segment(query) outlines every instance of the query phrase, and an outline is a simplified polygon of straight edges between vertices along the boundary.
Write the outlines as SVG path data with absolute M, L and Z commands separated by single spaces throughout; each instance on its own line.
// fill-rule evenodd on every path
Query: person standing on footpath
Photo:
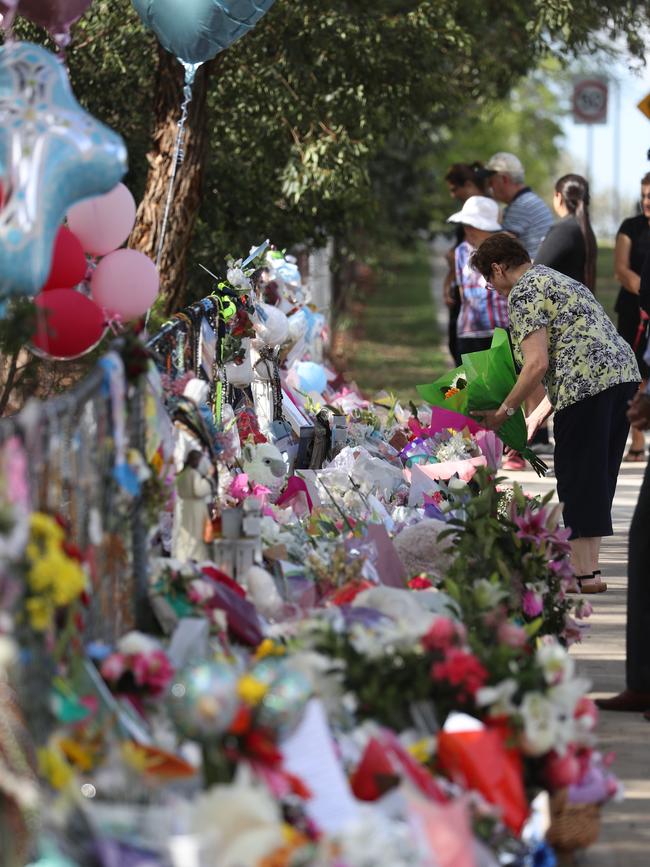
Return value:
M 644 358 L 648 337 L 648 315 L 640 306 L 639 296 L 641 283 L 640 276 L 647 255 L 650 251 L 650 172 L 641 179 L 641 214 L 624 220 L 617 233 L 615 249 L 615 276 L 621 285 L 615 308 L 618 318 L 618 331 L 634 350 L 643 380 L 642 387 L 645 387 L 650 369 Z M 623 460 L 630 462 L 643 462 L 645 458 L 645 439 L 642 430 L 633 428 L 631 446 Z
M 460 291 L 456 279 L 455 250 L 465 239 L 465 233 L 462 225 L 458 225 L 454 244 L 449 250 L 446 255 L 448 271 L 443 283 L 443 298 L 449 312 L 448 333 L 448 345 L 449 351 L 457 366 L 461 364 L 460 354 L 458 350 L 457 327 L 457 322 L 461 307 Z M 481 163 L 474 162 L 470 165 L 465 163 L 455 163 L 450 166 L 445 177 L 450 196 L 462 205 L 472 196 L 485 196 L 485 178 L 479 178 L 476 173 L 482 169 Z
M 552 225 L 540 247 L 535 258 L 535 264 L 545 265 L 578 281 L 595 293 L 597 250 L 596 238 L 591 225 L 589 211 L 590 197 L 588 181 L 578 174 L 566 174 L 556 182 L 553 203 L 554 209 L 560 220 Z
M 629 428 L 626 414 L 630 400 L 638 390 L 640 375 L 633 353 L 590 290 L 582 284 L 543 265 L 533 265 L 523 245 L 506 233 L 495 234 L 483 241 L 471 261 L 500 296 L 507 298 L 512 344 L 520 371 L 514 386 L 499 408 L 472 412 L 484 426 L 495 431 L 523 405 L 526 409 L 529 437 L 554 409 L 555 465 L 558 499 L 563 505 L 564 525 L 571 530 L 571 558 L 582 593 L 599 593 L 608 589 L 600 574 L 599 556 L 602 537 L 612 535 L 611 509 Z
M 489 289 L 484 276 L 471 265 L 471 257 L 478 246 L 488 237 L 502 229 L 498 219 L 498 205 L 493 199 L 482 196 L 472 196 L 466 200 L 461 210 L 450 217 L 447 221 L 463 225 L 465 240 L 455 248 L 456 281 L 460 291 L 461 307 L 457 323 L 458 355 L 484 350 L 490 347 L 495 327 L 508 328 L 508 314 L 507 301 Z
M 543 200 L 526 185 L 523 165 L 515 155 L 507 152 L 498 152 L 491 157 L 483 171 L 477 174 L 486 176 L 493 195 L 497 200 L 507 204 L 502 219 L 503 230 L 515 236 L 526 250 L 533 261 L 543 240 L 553 224 L 553 217 L 550 210 Z
M 650 655 L 647 644 L 650 633 L 650 535 L 650 465 L 648 463 L 630 527 L 628 542 L 628 575 L 626 631 L 626 688 L 620 693 L 610 698 L 596 699 L 596 704 L 601 710 L 643 713 L 646 719 L 650 720 Z M 646 384 L 645 388 L 637 392 L 628 409 L 628 418 L 634 431 L 641 432 L 650 429 L 650 384 Z M 650 253 L 648 253 L 641 271 L 640 280 L 640 297 L 642 308 L 650 309 Z M 650 367 L 650 344 L 645 351 L 645 363 Z

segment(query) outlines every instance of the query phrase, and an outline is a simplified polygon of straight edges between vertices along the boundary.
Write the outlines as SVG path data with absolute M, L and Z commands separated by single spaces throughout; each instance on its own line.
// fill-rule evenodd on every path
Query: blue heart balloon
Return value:
M 127 168 L 127 151 L 121 137 L 99 122 L 83 109 L 74 98 L 64 66 L 53 54 L 39 46 L 28 43 L 10 43 L 0 48 L 0 225 L 0 297 L 35 294 L 47 280 L 56 234 L 68 209 L 78 201 L 108 192 L 121 180 Z
M 165 49 L 187 64 L 199 64 L 214 57 L 242 36 L 257 23 L 273 4 L 274 0 L 132 0 L 134 6 L 145 24 L 154 32 Z

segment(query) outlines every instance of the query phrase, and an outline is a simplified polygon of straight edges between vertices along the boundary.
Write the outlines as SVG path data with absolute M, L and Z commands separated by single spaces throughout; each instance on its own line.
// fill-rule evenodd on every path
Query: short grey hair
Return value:
M 521 184 L 525 183 L 525 175 L 523 171 L 518 172 L 502 172 L 500 173 L 508 175 L 511 180 L 514 184 Z

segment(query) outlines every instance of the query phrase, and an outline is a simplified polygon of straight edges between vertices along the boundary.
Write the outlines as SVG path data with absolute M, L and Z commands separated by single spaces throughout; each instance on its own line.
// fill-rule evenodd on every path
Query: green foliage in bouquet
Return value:
M 528 498 L 516 484 L 512 492 L 501 488 L 481 467 L 472 481 L 479 491 L 475 496 L 465 499 L 462 510 L 449 520 L 449 527 L 439 538 L 447 538 L 454 557 L 441 587 L 458 603 L 468 629 L 470 646 L 483 658 L 488 653 L 490 672 L 506 678 L 509 658 L 508 645 L 524 640 L 524 635 L 516 636 L 515 629 L 521 627 L 531 648 L 539 636 L 551 635 L 568 644 L 580 634 L 570 614 L 574 604 L 565 593 L 575 576 L 569 558 L 568 531 L 558 527 L 559 507 L 549 507 L 550 494 L 540 500 Z
M 513 388 L 517 378 L 507 332 L 503 329 L 496 328 L 490 349 L 462 355 L 463 365 L 448 372 L 430 384 L 415 386 L 421 397 L 431 404 L 469 416 L 472 411 L 498 408 Z M 527 431 L 523 412 L 520 408 L 512 417 L 508 418 L 498 430 L 498 434 L 504 443 L 521 454 L 539 475 L 545 475 L 548 466 L 527 446 Z

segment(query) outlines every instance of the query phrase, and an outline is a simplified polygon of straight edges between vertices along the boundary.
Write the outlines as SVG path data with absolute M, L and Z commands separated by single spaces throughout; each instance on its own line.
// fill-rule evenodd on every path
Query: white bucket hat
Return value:
M 461 211 L 454 214 L 448 218 L 448 222 L 460 223 L 485 231 L 500 231 L 502 227 L 499 222 L 499 207 L 497 202 L 493 199 L 482 196 L 471 196 L 465 202 Z

